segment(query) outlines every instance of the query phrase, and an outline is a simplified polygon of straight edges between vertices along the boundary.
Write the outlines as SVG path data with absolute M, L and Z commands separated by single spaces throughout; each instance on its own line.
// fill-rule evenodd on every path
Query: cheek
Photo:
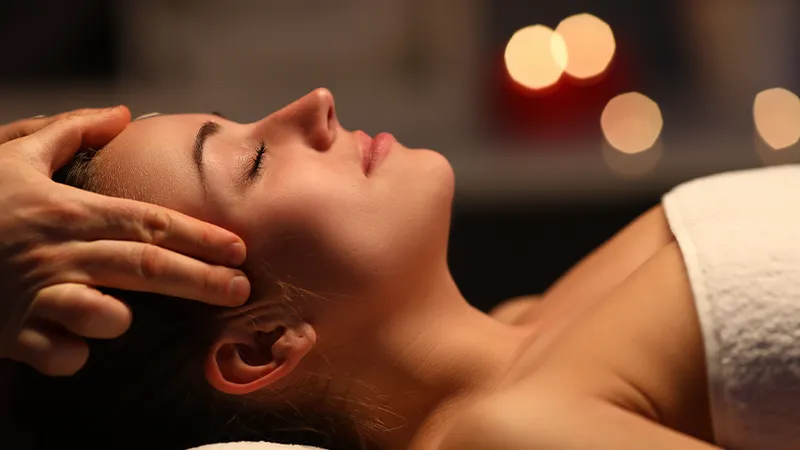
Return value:
M 324 170 L 288 170 L 269 180 L 263 191 L 246 203 L 245 215 L 248 252 L 253 260 L 248 263 L 257 263 L 267 268 L 271 276 L 309 290 L 323 290 L 327 292 L 346 291 L 356 280 L 364 278 L 365 242 L 359 233 L 371 220 L 364 206 L 370 203 L 369 195 L 357 181 L 349 181 L 345 178 Z
M 437 153 L 413 151 L 414 156 L 398 161 L 383 177 L 369 180 L 341 175 L 326 168 L 287 170 L 271 179 L 263 192 L 249 200 L 246 209 L 248 253 L 263 267 L 268 267 L 272 276 L 310 290 L 347 293 L 384 286 L 401 273 L 421 268 L 430 261 L 444 262 L 453 187 L 452 169 L 445 159 Z

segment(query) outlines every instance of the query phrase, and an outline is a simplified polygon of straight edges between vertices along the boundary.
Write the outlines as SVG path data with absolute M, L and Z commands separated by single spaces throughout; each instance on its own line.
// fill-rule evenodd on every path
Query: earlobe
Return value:
M 282 325 L 252 329 L 252 321 L 248 324 L 231 324 L 209 350 L 205 362 L 205 373 L 207 381 L 215 388 L 221 392 L 233 395 L 245 395 L 272 385 L 292 372 L 304 357 L 316 344 L 316 332 L 309 324 L 304 323 L 291 327 Z

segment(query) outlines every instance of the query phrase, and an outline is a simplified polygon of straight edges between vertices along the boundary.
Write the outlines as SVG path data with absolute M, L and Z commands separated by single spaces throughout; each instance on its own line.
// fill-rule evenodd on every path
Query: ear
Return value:
M 207 381 L 216 389 L 227 394 L 244 395 L 272 385 L 282 378 L 290 374 L 316 343 L 316 334 L 314 328 L 305 322 L 290 326 L 280 323 L 258 324 L 254 326 L 252 321 L 229 324 L 211 348 L 205 360 L 205 373 Z

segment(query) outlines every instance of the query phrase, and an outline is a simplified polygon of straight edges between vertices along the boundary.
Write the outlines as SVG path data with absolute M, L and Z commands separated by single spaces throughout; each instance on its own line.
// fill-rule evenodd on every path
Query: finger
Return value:
M 102 147 L 123 130 L 130 120 L 130 112 L 124 105 L 92 114 L 71 116 L 57 120 L 37 132 L 19 140 L 26 150 L 32 154 L 32 160 L 41 165 L 38 168 L 50 176 L 72 158 L 81 147 Z
M 250 283 L 241 271 L 221 266 L 214 266 L 157 246 L 138 242 L 100 240 L 91 242 L 72 242 L 64 250 L 75 271 L 82 275 L 83 280 L 64 280 L 95 286 L 101 286 L 129 290 L 150 292 L 200 301 L 206 303 L 225 306 L 237 306 L 243 304 L 250 295 Z
M 31 306 L 31 317 L 42 319 L 62 326 L 69 331 L 79 336 L 100 339 L 107 339 L 119 337 L 128 329 L 131 323 L 132 314 L 127 305 L 86 285 L 69 283 L 50 286 L 43 289 L 39 292 Z
M 77 109 L 60 113 L 53 116 L 56 120 L 74 116 L 86 116 L 96 114 L 104 111 L 110 109 L 108 106 L 104 108 L 85 108 Z
M 233 266 L 240 266 L 246 258 L 246 248 L 244 243 L 237 235 L 220 227 L 199 220 L 172 210 L 151 204 L 85 192 L 80 192 L 87 206 L 79 233 L 84 240 L 94 240 L 98 239 L 138 241 L 163 247 L 214 264 Z
M 0 144 L 32 134 L 40 130 L 56 121 L 69 117 L 85 116 L 95 114 L 101 112 L 105 108 L 83 108 L 69 111 L 49 116 L 38 116 L 26 119 L 16 121 L 6 125 L 0 126 Z
M 88 359 L 89 353 L 88 345 L 82 340 L 66 333 L 51 325 L 43 323 L 32 323 L 20 331 L 16 345 L 12 350 L 8 358 L 28 364 L 43 374 L 51 376 L 69 376 L 74 374 L 83 367 Z
M 0 144 L 23 137 L 27 136 L 36 132 L 58 119 L 54 116 L 48 117 L 37 117 L 16 121 L 4 126 L 0 126 Z

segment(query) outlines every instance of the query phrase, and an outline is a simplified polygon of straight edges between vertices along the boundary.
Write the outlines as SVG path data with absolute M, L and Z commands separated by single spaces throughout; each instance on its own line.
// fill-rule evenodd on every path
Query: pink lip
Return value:
M 390 151 L 396 140 L 391 133 L 380 133 L 373 138 L 360 130 L 355 132 L 357 138 L 360 144 L 362 155 L 362 167 L 365 175 L 369 175 L 376 165 L 382 161 Z
M 359 144 L 362 164 L 362 169 L 365 175 L 367 174 L 369 168 L 371 157 L 371 149 L 373 138 L 361 130 L 356 130 L 354 134 Z

